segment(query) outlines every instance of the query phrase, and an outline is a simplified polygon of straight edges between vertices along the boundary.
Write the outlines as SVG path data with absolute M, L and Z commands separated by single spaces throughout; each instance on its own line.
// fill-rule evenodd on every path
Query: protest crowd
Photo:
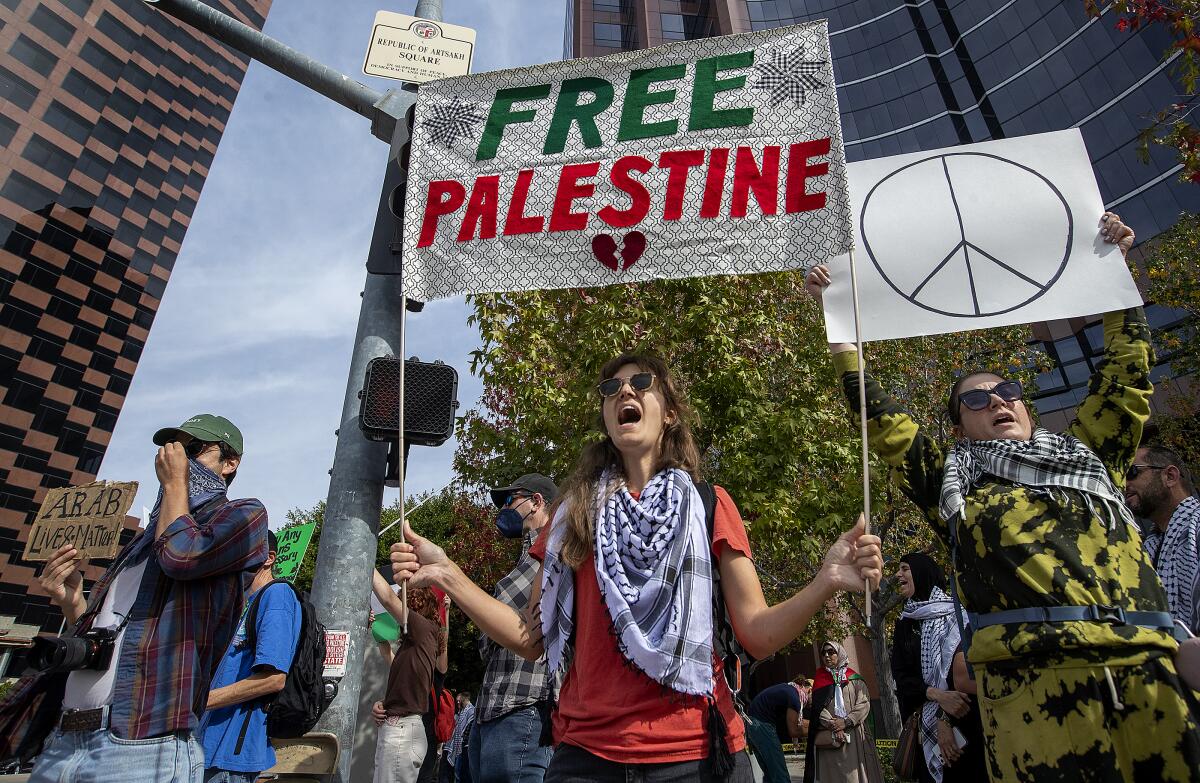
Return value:
M 526 474 L 490 491 L 499 535 L 522 542 L 518 560 L 495 585 L 475 585 L 442 548 L 405 524 L 405 542 L 390 547 L 390 577 L 407 587 L 405 601 L 379 570 L 372 573 L 372 593 L 402 631 L 378 646 L 389 676 L 370 713 L 377 727 L 376 783 L 412 781 L 791 781 L 783 740 L 804 751 L 805 782 L 883 781 L 867 685 L 839 640 L 820 641 L 816 674 L 763 688 L 751 701 L 741 689 L 741 658 L 762 660 L 794 640 L 837 593 L 875 590 L 884 574 L 880 542 L 859 518 L 829 549 L 813 580 L 781 604 L 767 603 L 735 499 L 702 477 L 692 407 L 667 361 L 630 352 L 611 358 L 599 373 L 595 399 L 602 438 L 584 447 L 562 490 L 545 474 Z M 1185 781 L 1200 778 L 1200 708 L 1194 646 L 1179 644 L 1200 628 L 1200 503 L 1187 468 L 1173 451 L 1141 441 L 1150 395 L 1151 333 L 1139 308 L 1104 315 L 1106 352 L 1069 432 L 1057 435 L 1034 426 L 1020 383 L 988 369 L 965 368 L 946 394 L 955 442 L 946 450 L 860 367 L 853 344 L 829 344 L 850 410 L 858 415 L 863 377 L 870 444 L 945 547 L 952 579 L 929 552 L 908 552 L 894 567 L 896 586 L 906 600 L 893 628 L 891 664 L 904 729 L 890 764 L 902 779 L 925 781 Z M 85 601 L 76 548 L 64 545 L 45 563 L 40 583 L 72 626 L 60 639 L 42 639 L 31 658 L 41 672 L 21 680 L 0 709 L 6 756 L 33 761 L 32 782 L 140 780 L 250 783 L 276 764 L 271 738 L 303 735 L 319 716 L 322 639 L 305 596 L 271 572 L 280 549 L 261 502 L 227 496 L 245 452 L 241 432 L 224 417 L 201 414 L 154 434 L 159 492 L 146 530 L 122 549 Z M 450 602 L 477 625 L 484 676 L 477 694 L 446 687 Z M 1103 215 L 1100 236 L 1127 252 L 1135 236 L 1116 214 Z M 806 275 L 807 290 L 819 300 L 832 276 L 819 264 Z

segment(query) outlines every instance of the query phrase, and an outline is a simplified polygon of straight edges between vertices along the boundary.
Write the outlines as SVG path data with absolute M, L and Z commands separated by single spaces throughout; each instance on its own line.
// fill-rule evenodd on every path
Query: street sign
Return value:
M 278 544 L 277 556 L 273 570 L 275 577 L 293 581 L 299 570 L 304 558 L 315 528 L 315 521 L 306 524 L 290 527 L 282 530 L 277 534 Z
M 473 29 L 387 11 L 378 11 L 363 68 L 365 75 L 395 79 L 412 83 L 423 83 L 438 79 L 469 74 L 476 34 Z

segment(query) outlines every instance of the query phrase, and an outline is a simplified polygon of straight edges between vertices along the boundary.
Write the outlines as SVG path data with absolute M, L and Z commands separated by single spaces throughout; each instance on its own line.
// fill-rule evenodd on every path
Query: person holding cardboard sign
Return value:
M 878 582 L 882 566 L 877 537 L 866 534 L 862 518 L 829 549 L 815 579 L 784 603 L 767 605 L 753 564 L 745 528 L 734 502 L 723 489 L 699 481 L 700 456 L 691 428 L 692 410 L 665 361 L 643 354 L 622 354 L 603 365 L 596 389 L 601 437 L 585 448 L 557 509 L 529 553 L 542 563 L 523 614 L 473 584 L 439 546 L 406 529 L 406 543 L 393 544 L 391 556 L 396 579 L 441 586 L 489 638 L 532 661 L 545 655 L 549 671 L 566 674 L 552 722 L 552 737 L 557 746 L 544 779 L 549 783 L 569 781 L 751 781 L 743 722 L 733 704 L 741 664 L 737 655 L 720 656 L 726 622 L 749 655 L 766 658 L 793 640 L 838 590 L 859 591 Z
M 979 676 L 979 695 L 991 780 L 1191 781 L 1200 767 L 1200 718 L 1196 694 L 1180 679 L 1172 659 L 1177 649 L 1166 597 L 1121 494 L 1148 414 L 1154 353 L 1144 312 L 1137 308 L 1104 315 L 1105 351 L 1067 435 L 1035 428 L 1019 384 L 993 372 L 964 372 L 949 390 L 948 413 L 957 441 L 947 453 L 869 375 L 865 383 L 871 447 L 890 465 L 896 486 L 914 503 L 950 550 L 973 632 L 967 655 Z M 857 413 L 859 398 L 857 355 L 852 345 L 831 344 L 835 365 L 851 407 Z M 1135 234 L 1111 212 L 1100 220 L 1102 240 L 1128 252 Z M 829 279 L 828 270 L 818 265 L 807 276 L 809 291 L 819 298 Z
M 42 678 L 62 679 L 62 714 L 29 779 L 38 783 L 65 780 L 117 781 L 144 780 L 201 783 L 205 761 L 195 731 L 205 707 L 214 671 L 237 626 L 246 588 L 267 556 L 267 513 L 258 499 L 228 500 L 227 489 L 242 461 L 242 433 L 225 418 L 204 413 L 155 434 L 154 443 L 160 446 L 154 464 L 161 488 L 147 529 L 124 548 L 84 601 L 75 549 L 63 546 L 48 562 L 40 583 L 74 627 L 66 638 L 44 642 Z

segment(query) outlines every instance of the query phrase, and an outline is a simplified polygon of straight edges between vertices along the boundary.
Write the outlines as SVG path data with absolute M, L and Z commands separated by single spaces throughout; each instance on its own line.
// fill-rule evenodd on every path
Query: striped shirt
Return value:
M 137 740 L 195 729 L 204 711 L 213 674 L 234 633 L 243 604 L 245 591 L 267 554 L 267 512 L 255 498 L 230 501 L 222 494 L 175 520 L 156 540 L 151 529 L 134 539 L 120 553 L 91 591 L 88 607 L 77 624 L 77 634 L 89 630 L 113 580 L 122 569 L 145 561 L 145 569 L 124 635 L 114 683 L 110 730 L 121 739 Z
M 493 720 L 515 710 L 554 698 L 557 692 L 556 684 L 548 674 L 544 656 L 534 662 L 528 661 L 494 642 L 482 633 L 478 643 L 480 655 L 487 664 L 476 707 L 476 719 L 481 722 Z M 524 531 L 521 555 L 515 567 L 498 581 L 493 596 L 521 613 L 527 607 L 540 564 L 528 552 L 539 531 Z

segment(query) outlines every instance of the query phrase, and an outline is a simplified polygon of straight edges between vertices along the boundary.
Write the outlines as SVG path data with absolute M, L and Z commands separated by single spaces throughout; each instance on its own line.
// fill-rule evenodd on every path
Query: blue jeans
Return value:
M 486 722 L 475 722 L 469 741 L 469 761 L 474 783 L 541 783 L 551 758 L 553 748 L 539 745 L 542 729 L 541 715 L 535 704 Z
M 130 783 L 134 781 L 155 781 L 159 783 L 202 783 L 204 771 L 203 749 L 192 733 L 183 732 L 142 740 L 127 740 L 116 737 L 107 730 L 84 732 L 79 731 L 65 732 L 56 729 L 51 736 L 44 751 L 38 758 L 29 781 L 33 783 Z

